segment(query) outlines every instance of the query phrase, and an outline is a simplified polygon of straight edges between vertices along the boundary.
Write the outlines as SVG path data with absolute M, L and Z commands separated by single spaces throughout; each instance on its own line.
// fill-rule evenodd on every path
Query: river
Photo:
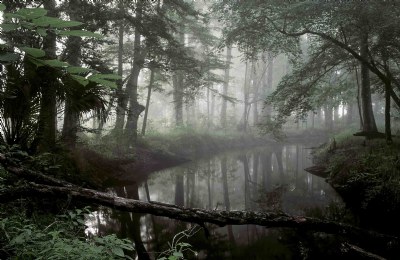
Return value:
M 306 144 L 276 144 L 263 147 L 233 151 L 202 158 L 168 169 L 152 173 L 145 182 L 109 188 L 111 192 L 123 197 L 174 204 L 181 206 L 203 208 L 215 210 L 245 210 L 252 211 L 275 210 L 297 215 L 308 215 L 320 217 L 329 214 L 335 214 L 344 206 L 339 196 L 322 178 L 307 173 L 303 170 L 312 165 L 311 150 L 319 144 L 311 142 Z M 159 257 L 161 252 L 168 250 L 168 243 L 172 243 L 174 235 L 183 230 L 192 234 L 185 237 L 186 232 L 179 235 L 183 237 L 181 241 L 191 244 L 194 253 L 187 251 L 185 257 L 196 259 L 241 259 L 245 257 L 252 259 L 293 259 L 305 254 L 317 256 L 319 251 L 325 251 L 318 245 L 303 245 L 298 240 L 299 235 L 309 240 L 310 234 L 305 234 L 286 229 L 267 229 L 255 226 L 208 227 L 210 234 L 208 238 L 201 228 L 160 217 L 133 214 L 115 211 L 105 208 L 101 208 L 88 217 L 86 222 L 88 226 L 87 233 L 97 235 L 116 233 L 122 237 L 128 237 L 135 241 L 137 251 L 141 259 L 146 259 L 147 252 L 152 258 Z

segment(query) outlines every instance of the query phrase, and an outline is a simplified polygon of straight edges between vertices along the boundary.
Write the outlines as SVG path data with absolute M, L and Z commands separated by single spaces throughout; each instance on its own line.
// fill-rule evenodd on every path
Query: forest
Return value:
M 0 259 L 164 259 L 397 259 L 400 254 L 400 229 L 397 224 L 400 214 L 400 1 L 344 0 L 331 1 L 235 0 L 1 0 L 0 5 Z

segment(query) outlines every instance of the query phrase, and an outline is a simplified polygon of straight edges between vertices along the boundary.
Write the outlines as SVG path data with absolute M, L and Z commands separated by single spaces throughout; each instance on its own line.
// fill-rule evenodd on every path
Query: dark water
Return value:
M 136 199 L 156 201 L 184 206 L 211 209 L 264 211 L 262 210 L 277 210 L 292 214 L 320 216 L 332 213 L 343 205 L 341 199 L 329 185 L 321 178 L 307 173 L 303 169 L 312 165 L 310 148 L 319 144 L 310 143 L 306 144 L 275 145 L 266 147 L 224 153 L 151 174 L 146 182 L 122 187 L 114 187 L 110 190 L 120 196 Z M 324 252 L 324 244 L 313 245 L 314 235 L 296 232 L 286 229 L 267 229 L 255 226 L 234 226 L 219 228 L 211 226 L 209 230 L 211 235 L 207 238 L 204 231 L 191 225 L 153 216 L 124 213 L 107 209 L 100 209 L 87 219 L 88 232 L 97 235 L 114 232 L 123 237 L 128 237 L 134 240 L 140 258 L 146 259 L 148 253 L 151 258 L 158 257 L 159 253 L 168 250 L 168 242 L 172 243 L 174 235 L 183 230 L 192 228 L 190 237 L 180 240 L 191 244 L 196 254 L 187 252 L 186 258 L 213 259 L 282 259 L 310 258 L 313 253 L 316 258 L 319 251 Z

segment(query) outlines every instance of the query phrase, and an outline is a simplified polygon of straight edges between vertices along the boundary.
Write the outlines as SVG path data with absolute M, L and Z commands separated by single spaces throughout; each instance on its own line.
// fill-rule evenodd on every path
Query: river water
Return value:
M 319 217 L 340 208 L 343 204 L 340 198 L 324 179 L 305 172 L 305 168 L 312 166 L 311 149 L 319 144 L 310 142 L 306 144 L 275 144 L 257 148 L 234 151 L 203 158 L 175 167 L 152 173 L 144 183 L 137 183 L 111 188 L 110 191 L 120 196 L 147 201 L 148 200 L 184 206 L 220 210 L 247 210 L 252 211 L 275 210 L 297 215 L 310 215 Z M 188 242 L 196 253 L 186 252 L 184 257 L 196 259 L 241 259 L 245 257 L 251 259 L 294 259 L 300 256 L 304 258 L 322 250 L 320 245 L 310 245 L 310 235 L 292 231 L 287 229 L 267 229 L 255 226 L 231 226 L 220 228 L 212 226 L 208 228 L 208 237 L 202 229 L 191 225 L 159 217 L 126 213 L 102 208 L 87 218 L 88 233 L 95 235 L 115 233 L 122 237 L 128 237 L 135 241 L 139 258 L 146 259 L 148 253 L 151 258 L 159 257 L 161 253 L 169 249 L 168 245 L 172 243 L 174 236 L 182 230 L 188 230 L 188 238 L 183 232 L 181 242 Z M 307 242 L 299 241 L 299 236 Z

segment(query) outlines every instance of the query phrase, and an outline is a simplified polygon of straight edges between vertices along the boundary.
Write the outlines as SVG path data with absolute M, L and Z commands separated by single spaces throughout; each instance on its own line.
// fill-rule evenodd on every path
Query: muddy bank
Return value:
M 82 147 L 72 152 L 73 158 L 77 163 L 79 170 L 85 174 L 96 183 L 102 186 L 108 186 L 120 182 L 140 182 L 144 181 L 149 173 L 178 165 L 185 162 L 231 150 L 278 144 L 278 142 L 271 137 L 262 137 L 246 134 L 242 134 L 200 133 L 191 133 L 187 132 L 179 135 L 166 135 L 152 136 L 139 139 L 137 146 L 128 150 L 122 148 L 115 144 L 109 143 L 101 144 L 89 147 Z M 288 133 L 287 138 L 283 139 L 285 143 L 292 143 L 299 140 L 310 139 L 314 139 L 326 140 L 326 132 L 314 130 L 316 131 L 304 131 L 293 133 Z

